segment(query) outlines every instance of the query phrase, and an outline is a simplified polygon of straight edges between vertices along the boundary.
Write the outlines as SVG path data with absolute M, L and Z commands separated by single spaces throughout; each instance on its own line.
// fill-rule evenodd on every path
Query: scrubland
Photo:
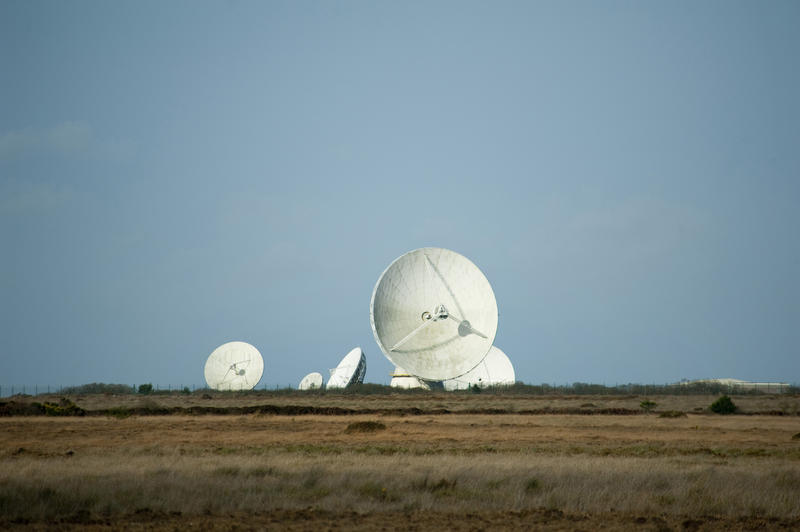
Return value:
M 663 418 L 656 414 L 607 415 L 518 413 L 544 407 L 512 398 L 504 410 L 473 396 L 420 396 L 415 414 L 398 414 L 356 397 L 338 397 L 339 408 L 369 409 L 369 413 L 325 415 L 89 415 L 81 417 L 0 417 L 0 526 L 4 528 L 184 528 L 227 529 L 232 527 L 286 529 L 332 528 L 373 529 L 441 528 L 452 529 L 512 528 L 563 529 L 693 529 L 800 528 L 800 417 L 793 415 L 715 415 L 691 412 L 697 407 L 686 403 L 686 417 Z M 582 409 L 601 408 L 605 398 L 581 396 Z M 762 402 L 798 400 L 779 396 Z M 627 398 L 634 405 L 643 398 Z M 659 406 L 670 401 L 657 397 Z
M 243 408 L 264 405 L 347 409 L 359 411 L 370 410 L 408 410 L 437 411 L 446 410 L 453 413 L 476 411 L 498 413 L 533 412 L 550 411 L 568 413 L 628 410 L 639 413 L 642 400 L 648 399 L 656 402 L 656 411 L 676 411 L 695 413 L 706 411 L 715 397 L 707 394 L 691 395 L 652 395 L 648 396 L 619 394 L 601 395 L 579 395 L 561 394 L 545 395 L 505 392 L 501 389 L 477 394 L 468 392 L 440 393 L 411 390 L 388 394 L 380 393 L 368 394 L 324 392 L 303 392 L 287 390 L 276 392 L 222 393 L 218 392 L 182 394 L 177 392 L 151 395 L 123 394 L 92 394 L 68 396 L 75 403 L 88 411 L 116 408 L 138 409 Z M 732 395 L 741 413 L 747 414 L 764 413 L 800 416 L 800 395 Z M 39 395 L 35 400 L 58 401 L 63 395 Z

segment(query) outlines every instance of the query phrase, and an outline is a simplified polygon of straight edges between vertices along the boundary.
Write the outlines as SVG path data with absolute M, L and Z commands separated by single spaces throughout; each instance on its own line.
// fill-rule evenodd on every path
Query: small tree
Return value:
M 711 404 L 710 408 L 712 412 L 719 414 L 733 414 L 737 409 L 736 405 L 733 402 L 727 395 L 724 395 Z
M 153 390 L 153 385 L 149 383 L 147 384 L 143 384 L 139 386 L 138 391 L 139 394 L 150 394 Z

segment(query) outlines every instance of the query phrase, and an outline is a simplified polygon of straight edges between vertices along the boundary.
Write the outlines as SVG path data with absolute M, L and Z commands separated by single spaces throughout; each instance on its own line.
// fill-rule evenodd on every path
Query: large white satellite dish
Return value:
M 515 374 L 513 366 L 507 355 L 501 350 L 495 346 L 492 346 L 484 359 L 474 368 L 465 374 L 453 379 L 448 379 L 443 382 L 444 388 L 449 391 L 467 389 L 474 385 L 481 387 L 494 386 L 507 386 L 515 384 Z
M 455 252 L 440 248 L 421 248 L 407 253 L 392 262 L 379 278 L 372 295 L 370 319 L 375 338 L 385 356 L 397 366 L 404 368 L 411 374 L 426 380 L 439 381 L 458 377 L 476 366 L 485 356 L 493 343 L 497 328 L 498 318 L 497 304 L 490 284 L 481 271 L 467 258 Z
M 356 347 L 349 352 L 340 362 L 336 368 L 330 370 L 330 377 L 326 385 L 326 389 L 345 388 L 351 385 L 363 383 L 366 370 L 366 360 L 365 355 L 360 347 Z
M 394 388 L 407 389 L 415 389 L 422 388 L 420 389 L 430 390 L 430 385 L 425 381 L 420 379 L 415 376 L 410 374 L 400 367 L 396 367 L 392 374 L 392 378 L 389 385 Z
M 321 389 L 323 385 L 323 377 L 320 373 L 316 372 L 312 372 L 304 377 L 300 382 L 298 388 L 300 390 L 306 390 Z
M 216 348 L 207 359 L 204 370 L 205 379 L 209 387 L 218 390 L 250 390 L 254 388 L 262 377 L 264 366 L 262 356 L 255 347 L 245 342 L 233 341 L 222 345 Z

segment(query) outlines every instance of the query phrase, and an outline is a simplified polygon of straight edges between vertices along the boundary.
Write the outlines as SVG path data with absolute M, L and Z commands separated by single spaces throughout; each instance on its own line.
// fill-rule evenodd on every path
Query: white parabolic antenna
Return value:
M 312 372 L 304 377 L 300 382 L 298 388 L 300 390 L 304 390 L 321 389 L 323 384 L 323 377 L 320 373 L 316 372 Z
M 213 351 L 206 361 L 204 372 L 206 381 L 209 387 L 218 390 L 250 390 L 254 388 L 262 377 L 264 366 L 262 356 L 255 347 L 245 342 L 233 341 L 220 346 Z
M 495 338 L 498 321 L 497 304 L 490 284 L 481 271 L 467 258 L 455 252 L 441 248 L 420 248 L 400 256 L 381 275 L 372 294 L 370 319 L 375 338 L 385 356 L 394 364 L 423 379 L 437 381 L 455 378 L 475 367 L 488 352 Z
M 515 374 L 513 366 L 508 356 L 501 350 L 495 346 L 492 346 L 484 359 L 474 368 L 465 374 L 453 379 L 445 380 L 442 384 L 447 391 L 466 389 L 474 385 L 481 387 L 494 386 L 509 386 L 515 384 Z
M 340 362 L 336 368 L 330 370 L 330 377 L 326 385 L 326 389 L 339 388 L 345 388 L 353 384 L 362 383 L 366 372 L 366 358 L 364 353 L 360 347 L 356 347 L 349 352 Z

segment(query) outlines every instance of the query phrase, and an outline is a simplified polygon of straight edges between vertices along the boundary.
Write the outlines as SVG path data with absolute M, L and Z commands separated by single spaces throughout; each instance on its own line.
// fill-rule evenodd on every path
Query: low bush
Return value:
M 640 403 L 640 407 L 644 410 L 649 413 L 652 410 L 658 405 L 654 402 L 649 400 L 645 400 Z
M 49 402 L 39 403 L 36 402 L 32 403 L 33 406 L 39 408 L 41 412 L 48 416 L 83 416 L 86 412 L 68 399 L 63 398 L 57 403 L 53 403 Z
M 91 383 L 77 386 L 64 387 L 60 391 L 60 393 L 69 395 L 92 394 L 98 394 L 102 393 L 107 394 L 114 394 L 121 395 L 135 393 L 135 388 L 130 385 L 110 383 Z
M 711 404 L 710 408 L 712 412 L 725 415 L 728 414 L 732 414 L 736 412 L 737 408 L 733 401 L 727 395 L 723 395 L 718 399 Z

